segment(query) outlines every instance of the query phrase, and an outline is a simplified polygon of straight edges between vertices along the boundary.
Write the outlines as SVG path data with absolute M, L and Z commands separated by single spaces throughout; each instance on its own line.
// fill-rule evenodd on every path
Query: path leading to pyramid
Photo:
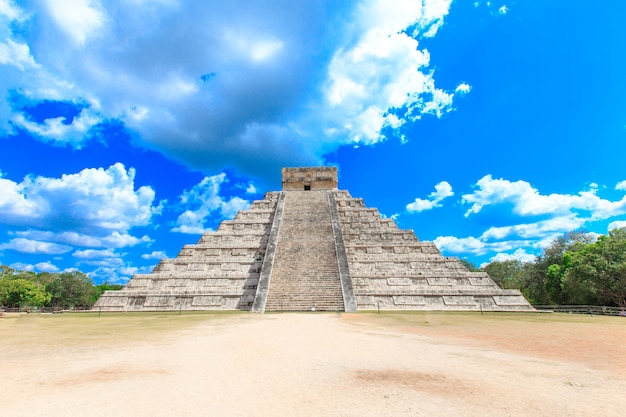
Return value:
M 326 191 L 290 191 L 286 193 L 285 205 L 276 248 L 276 257 L 272 272 L 266 306 L 266 311 L 335 311 L 344 310 L 344 306 L 338 268 L 328 199 Z

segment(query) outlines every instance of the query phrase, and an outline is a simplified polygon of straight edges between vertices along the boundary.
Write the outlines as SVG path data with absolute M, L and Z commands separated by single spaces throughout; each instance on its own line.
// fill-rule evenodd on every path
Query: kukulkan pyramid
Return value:
M 163 259 L 151 273 L 135 275 L 121 291 L 105 291 L 93 308 L 105 311 L 160 310 L 218 310 L 289 311 L 436 310 L 531 311 L 532 307 L 518 290 L 502 290 L 485 272 L 469 272 L 457 258 L 442 256 L 433 243 L 419 241 L 412 230 L 399 230 L 393 219 L 385 218 L 374 208 L 367 208 L 361 199 L 351 197 L 348 191 L 338 190 L 337 168 L 333 167 L 283 168 L 282 173 L 282 192 L 267 192 L 263 200 L 254 201 L 248 210 L 240 211 L 233 220 L 223 221 L 215 232 L 205 232 L 197 244 L 185 245 L 175 259 Z

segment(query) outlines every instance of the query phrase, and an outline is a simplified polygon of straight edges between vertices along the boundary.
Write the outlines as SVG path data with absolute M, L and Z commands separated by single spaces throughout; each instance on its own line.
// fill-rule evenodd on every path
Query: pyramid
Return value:
M 93 308 L 106 311 L 163 310 L 248 310 L 256 312 L 279 311 L 433 310 L 532 311 L 532 307 L 518 290 L 502 290 L 485 272 L 470 272 L 456 257 L 443 257 L 432 242 L 420 242 L 412 230 L 399 229 L 393 219 L 383 218 L 376 208 L 366 208 L 362 199 L 354 198 L 346 190 L 338 190 L 337 167 L 311 167 L 307 168 L 282 168 L 282 192 L 267 192 L 262 200 L 254 201 L 248 209 L 239 212 L 233 220 L 223 221 L 215 232 L 206 232 L 196 244 L 185 245 L 174 259 L 163 259 L 150 274 L 136 274 L 121 291 L 105 291 Z

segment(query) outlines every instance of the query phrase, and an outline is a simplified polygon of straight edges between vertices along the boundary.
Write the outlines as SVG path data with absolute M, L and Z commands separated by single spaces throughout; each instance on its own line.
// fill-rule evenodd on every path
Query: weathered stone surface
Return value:
M 432 242 L 420 242 L 412 230 L 400 230 L 392 219 L 384 219 L 376 208 L 367 208 L 361 199 L 351 197 L 348 191 L 337 190 L 337 171 L 335 167 L 283 168 L 283 192 L 268 192 L 263 200 L 253 202 L 248 210 L 242 211 L 232 220 L 222 222 L 216 232 L 206 232 L 195 245 L 185 245 L 175 259 L 163 259 L 151 273 L 135 275 L 122 291 L 106 291 L 93 308 L 105 310 L 222 310 L 237 309 L 261 312 L 268 310 L 305 311 L 335 310 L 348 311 L 381 309 L 388 310 L 464 310 L 529 311 L 532 307 L 518 290 L 501 290 L 485 272 L 469 272 L 456 257 L 443 257 Z

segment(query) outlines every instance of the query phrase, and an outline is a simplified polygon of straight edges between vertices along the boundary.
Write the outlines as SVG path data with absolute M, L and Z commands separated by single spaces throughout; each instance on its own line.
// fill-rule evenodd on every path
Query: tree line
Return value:
M 611 229 L 608 234 L 597 237 L 591 233 L 579 230 L 569 232 L 555 239 L 531 262 L 522 262 L 518 260 L 494 261 L 479 269 L 465 262 L 469 269 L 486 271 L 500 287 L 507 289 L 519 289 L 532 305 L 597 305 L 626 307 L 626 228 Z
M 64 309 L 90 308 L 105 290 L 111 290 L 122 289 L 122 285 L 105 283 L 97 285 L 86 275 L 79 271 L 72 271 L 59 273 L 19 271 L 8 266 L 2 265 L 0 271 L 0 306 L 8 308 L 33 308 L 44 307 Z

